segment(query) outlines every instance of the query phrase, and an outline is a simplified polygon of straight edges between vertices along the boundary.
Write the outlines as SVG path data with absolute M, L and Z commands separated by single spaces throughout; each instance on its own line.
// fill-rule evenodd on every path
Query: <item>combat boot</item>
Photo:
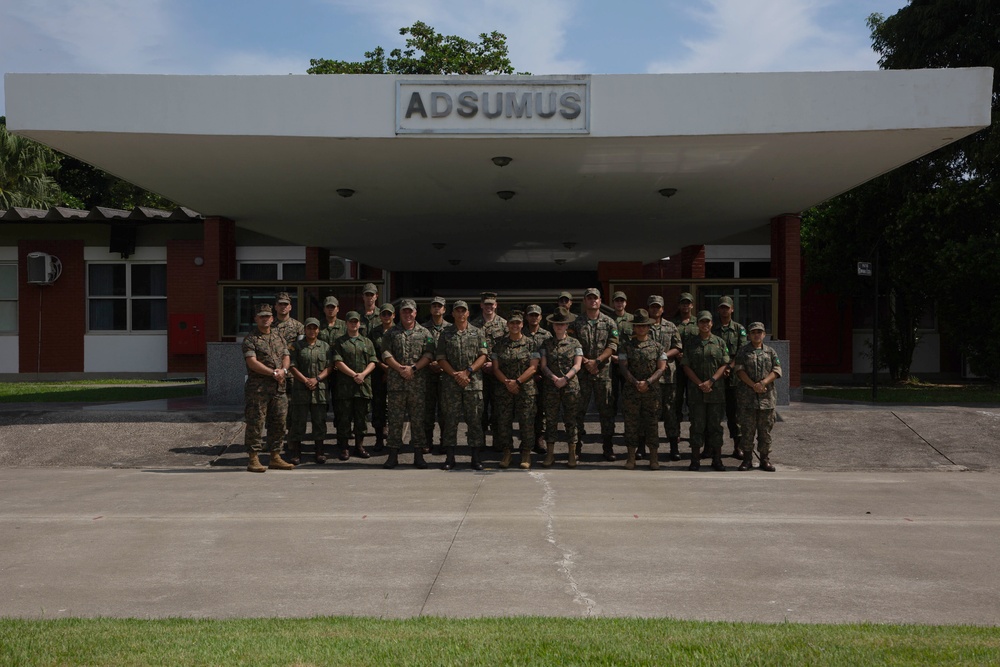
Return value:
M 748 450 L 743 452 L 743 456 L 742 461 L 738 468 L 739 471 L 744 471 L 752 469 L 753 465 L 753 450 Z
M 531 468 L 531 455 L 532 451 L 531 448 L 526 447 L 522 447 L 520 451 L 520 457 L 521 459 L 519 468 L 527 470 Z
M 509 468 L 511 462 L 512 456 L 512 449 L 509 447 L 505 447 L 500 461 L 498 466 L 502 469 L 506 469 Z
M 624 468 L 628 470 L 633 470 L 636 466 L 636 460 L 637 448 L 634 446 L 627 446 L 627 459 Z
M 471 451 L 471 468 L 474 470 L 479 471 L 483 470 L 483 465 L 481 461 L 480 448 L 474 446 Z
M 635 456 L 636 460 L 641 460 L 646 457 L 647 457 L 647 453 L 645 444 L 641 444 L 636 447 L 636 452 Z
M 423 453 L 421 449 L 416 449 L 414 453 L 414 467 L 421 469 L 427 469 L 427 464 L 423 456 Z
M 725 471 L 726 468 L 722 460 L 721 447 L 714 447 L 711 452 L 712 460 L 711 466 L 713 470 L 718 471 Z
M 547 468 L 552 466 L 554 462 L 554 443 L 546 442 L 546 452 L 545 457 L 542 463 L 543 467 Z
M 354 451 L 355 455 L 359 458 L 366 459 L 370 458 L 370 454 L 366 451 L 363 445 L 363 437 L 356 437 Z
M 386 469 L 391 469 L 395 468 L 398 464 L 398 448 L 390 448 L 387 458 L 382 467 Z
M 289 462 L 297 466 L 301 461 L 301 442 L 288 442 L 286 452 Z
M 266 468 L 260 463 L 257 451 L 251 451 L 249 454 L 249 461 L 247 467 L 247 471 L 257 473 L 262 473 L 266 472 Z
M 775 472 L 775 467 L 770 463 L 767 455 L 761 457 L 759 466 L 761 470 L 769 472 Z
M 372 450 L 376 452 L 381 452 L 385 447 L 385 431 L 380 428 L 375 429 L 376 435 L 376 441 Z
M 446 453 L 446 458 L 444 463 L 442 466 L 442 470 L 452 470 L 456 467 L 456 463 L 454 451 L 454 447 L 448 447 Z
M 568 459 L 567 466 L 570 468 L 575 468 L 577 465 L 577 458 L 578 452 L 576 447 L 571 444 L 568 447 Z
M 675 437 L 669 439 L 670 444 L 670 448 L 669 459 L 672 461 L 679 461 L 681 458 L 679 451 L 679 439 Z
M 340 451 L 338 457 L 339 460 L 344 461 L 348 461 L 350 458 L 350 453 L 347 439 L 338 439 L 338 448 Z
M 613 436 L 608 435 L 603 437 L 603 455 L 605 460 L 611 462 L 617 461 L 613 449 Z
M 650 470 L 659 470 L 660 467 L 658 457 L 658 447 L 649 447 L 649 466 Z
M 699 471 L 700 469 L 701 450 L 692 446 L 690 463 L 687 470 L 694 471 Z
M 294 469 L 294 465 L 283 460 L 280 455 L 280 450 L 276 449 L 271 451 L 268 467 L 269 469 L 288 470 Z
M 741 446 L 741 437 L 734 437 L 734 447 L 732 455 L 735 458 L 740 459 L 744 459 L 744 451 Z
M 325 452 L 323 440 L 317 440 L 315 443 L 315 461 L 317 465 L 324 465 L 327 459 Z

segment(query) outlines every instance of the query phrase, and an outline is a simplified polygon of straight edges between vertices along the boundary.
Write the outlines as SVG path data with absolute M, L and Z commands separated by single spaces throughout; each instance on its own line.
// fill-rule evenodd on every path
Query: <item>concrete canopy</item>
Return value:
M 527 86 L 559 79 L 588 84 L 587 132 L 572 134 L 425 133 L 397 135 L 397 77 L 388 76 L 207 76 L 7 74 L 5 78 L 9 128 L 205 214 L 231 218 L 241 227 L 297 244 L 330 248 L 332 253 L 391 270 L 498 270 L 553 269 L 557 259 L 568 269 L 594 269 L 599 261 L 654 260 L 692 244 L 710 243 L 766 225 L 775 215 L 798 212 L 990 124 L 991 68 L 813 73 L 606 75 L 563 77 L 406 77 L 419 83 L 468 82 L 470 87 L 502 82 Z M 497 155 L 513 158 L 501 169 L 490 160 Z M 341 187 L 356 191 L 349 199 L 335 193 Z M 514 191 L 513 199 L 500 200 L 497 191 Z M 677 188 L 676 196 L 661 197 L 662 188 Z

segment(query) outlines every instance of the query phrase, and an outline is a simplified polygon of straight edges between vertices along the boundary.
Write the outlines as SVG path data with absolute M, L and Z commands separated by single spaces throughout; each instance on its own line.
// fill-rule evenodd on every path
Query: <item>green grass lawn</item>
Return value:
M 71 619 L 51 621 L 0 619 L 0 664 L 24 666 L 47 665 L 284 665 L 300 667 L 318 665 L 708 665 L 1000 665 L 1000 627 L 889 625 L 828 625 L 717 623 L 655 619 L 565 619 L 561 618 L 449 619 L 427 617 L 404 620 L 335 617 L 306 619 L 158 620 Z
M 0 383 L 0 403 L 25 402 L 126 402 L 170 398 L 190 397 L 204 395 L 204 385 L 203 381 L 168 381 L 160 382 L 145 380 L 83 380 L 79 381 L 24 383 Z
M 988 384 L 941 385 L 919 384 L 921 385 L 878 386 L 878 403 L 933 404 L 990 403 L 1000 404 L 1000 387 Z M 843 400 L 871 402 L 872 390 L 868 387 L 806 387 L 803 392 L 807 396 L 815 396 Z

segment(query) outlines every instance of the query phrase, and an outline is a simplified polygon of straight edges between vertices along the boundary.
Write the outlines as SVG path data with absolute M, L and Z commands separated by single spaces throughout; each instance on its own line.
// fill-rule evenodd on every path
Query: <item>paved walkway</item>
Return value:
M 1000 479 L 994 459 L 1000 435 L 1000 408 L 876 408 L 797 404 L 783 410 L 776 431 L 776 472 L 688 472 L 680 461 L 657 473 L 599 462 L 600 443 L 590 434 L 582 467 L 500 471 L 491 463 L 485 472 L 400 469 L 385 472 L 379 458 L 255 475 L 243 472 L 242 422 L 232 409 L 186 403 L 64 409 L 30 405 L 0 412 L 0 617 L 109 616 L 163 617 L 302 616 L 321 614 L 486 616 L 535 614 L 569 616 L 664 616 L 698 619 L 827 622 L 851 621 L 997 624 L 1000 614 Z

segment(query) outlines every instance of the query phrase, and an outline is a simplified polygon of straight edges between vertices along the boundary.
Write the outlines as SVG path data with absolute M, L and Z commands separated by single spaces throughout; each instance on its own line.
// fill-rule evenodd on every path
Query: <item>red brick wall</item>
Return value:
M 204 257 L 202 289 L 205 297 L 204 310 L 206 318 L 205 327 L 207 342 L 218 342 L 220 338 L 218 281 L 236 279 L 235 223 L 227 218 L 217 217 L 207 217 L 204 223 Z
M 681 253 L 681 277 L 686 278 L 705 278 L 705 250 L 703 245 L 685 246 Z
M 643 266 L 641 262 L 599 262 L 597 270 L 598 274 L 598 279 L 601 284 L 603 302 L 610 305 L 612 295 L 609 289 L 609 281 L 616 279 L 639 279 L 643 278 Z
M 27 240 L 18 242 L 19 356 L 19 373 L 84 372 L 84 337 L 86 330 L 86 269 L 84 261 L 84 242 L 80 240 Z M 27 255 L 33 252 L 44 252 L 58 258 L 62 264 L 62 274 L 54 284 L 47 286 L 27 285 Z
M 791 387 L 799 387 L 801 383 L 802 329 L 802 313 L 801 309 L 802 285 L 801 238 L 800 234 L 801 220 L 798 215 L 782 215 L 771 219 L 771 275 L 779 280 L 778 289 L 779 304 L 778 313 L 778 331 L 774 337 L 790 341 L 790 358 L 787 365 L 789 370 L 789 382 Z
M 206 308 L 207 295 L 204 288 L 206 267 L 204 263 L 200 266 L 195 264 L 195 257 L 204 257 L 204 242 L 197 240 L 172 240 L 167 242 L 167 301 L 168 315 L 191 314 L 205 314 L 206 323 L 210 316 Z M 191 355 L 178 355 L 168 353 L 167 373 L 204 373 L 206 369 L 205 354 Z
M 306 280 L 312 281 L 329 279 L 330 257 L 330 253 L 328 249 L 315 247 L 306 247 Z

